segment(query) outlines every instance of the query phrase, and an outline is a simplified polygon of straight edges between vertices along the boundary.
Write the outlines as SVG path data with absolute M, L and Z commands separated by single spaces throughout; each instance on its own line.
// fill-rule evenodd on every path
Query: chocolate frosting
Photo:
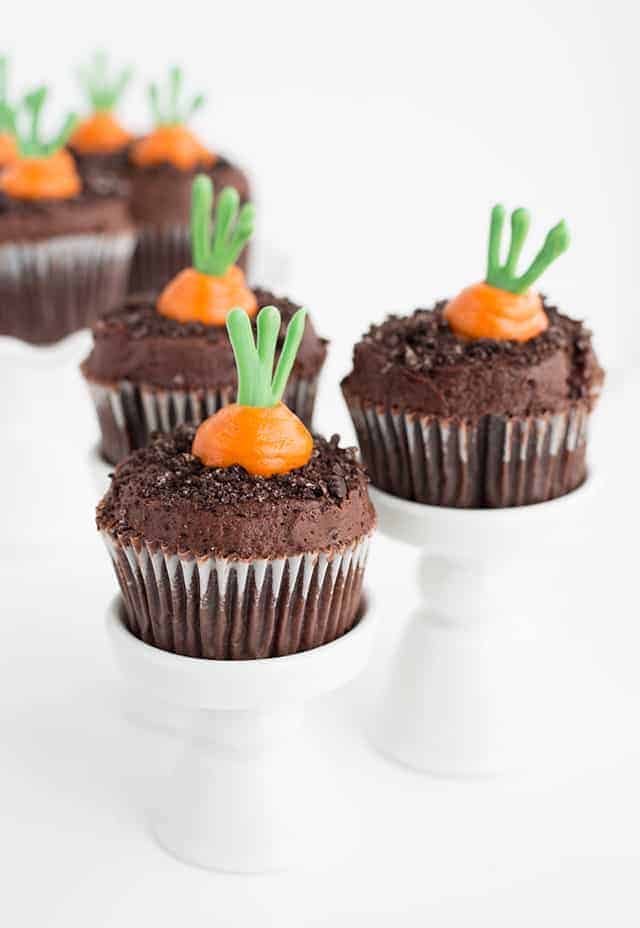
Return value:
M 354 349 L 353 369 L 342 385 L 345 392 L 388 408 L 397 407 L 428 415 L 470 419 L 489 414 L 524 416 L 564 411 L 572 400 L 584 399 L 590 408 L 596 400 L 604 376 L 591 345 L 591 334 L 581 322 L 570 319 L 544 302 L 550 325 L 546 331 L 527 342 L 499 341 L 488 339 L 464 340 L 452 332 L 443 314 L 446 303 L 441 301 L 433 310 L 419 309 L 407 317 L 390 316 L 381 325 L 373 325 Z
M 85 188 L 78 196 L 67 200 L 18 200 L 0 193 L 0 244 L 11 242 L 44 240 L 50 237 L 83 234 L 112 234 L 133 229 L 126 198 L 112 194 L 110 189 L 105 196 Z
M 236 384 L 236 367 L 225 326 L 209 326 L 199 322 L 183 323 L 159 314 L 155 309 L 156 299 L 146 296 L 129 298 L 124 305 L 112 310 L 93 325 L 94 347 L 82 370 L 88 378 L 102 382 L 113 383 L 123 380 L 166 388 L 215 388 Z M 292 376 L 311 378 L 319 372 L 327 354 L 327 342 L 317 335 L 308 318 Z M 259 306 L 274 305 L 281 311 L 282 323 L 278 345 L 282 346 L 287 323 L 299 306 L 286 298 L 278 297 L 268 291 L 254 288 Z
M 192 182 L 198 173 L 205 173 L 213 180 L 214 191 L 219 192 L 226 186 L 233 186 L 238 190 L 242 203 L 249 199 L 249 183 L 245 174 L 223 157 L 219 157 L 212 166 L 201 165 L 189 171 L 179 169 L 168 163 L 146 167 L 131 164 L 129 170 L 129 178 L 131 189 L 131 210 L 134 218 L 140 225 L 188 225 L 190 215 Z
M 98 193 L 111 192 L 120 192 L 128 197 L 129 187 L 128 175 L 129 169 L 129 153 L 131 142 L 114 151 L 103 153 L 83 153 L 78 151 L 70 144 L 69 149 L 73 155 L 80 175 L 84 185 Z
M 117 467 L 109 490 L 97 508 L 97 527 L 118 537 L 121 542 L 135 537 L 170 551 L 246 560 L 291 556 L 308 552 L 336 550 L 371 532 L 375 525 L 375 514 L 368 495 L 368 480 L 354 449 L 340 449 L 338 435 L 328 441 L 316 437 L 312 457 L 306 465 L 287 474 L 264 478 L 248 474 L 242 467 L 208 468 L 190 453 L 196 428 L 184 426 L 167 436 L 157 436 L 149 447 L 134 452 Z

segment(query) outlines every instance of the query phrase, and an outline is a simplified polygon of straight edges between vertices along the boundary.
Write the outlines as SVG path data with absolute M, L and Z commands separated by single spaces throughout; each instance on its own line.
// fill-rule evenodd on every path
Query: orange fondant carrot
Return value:
M 72 156 L 63 148 L 75 124 L 75 115 L 68 116 L 57 136 L 51 142 L 45 142 L 41 139 L 39 127 L 42 108 L 46 97 L 46 89 L 42 87 L 24 97 L 23 108 L 28 117 L 29 131 L 23 135 L 16 124 L 16 137 L 19 153 L 18 158 L 6 168 L 0 177 L 0 189 L 9 196 L 20 199 L 66 199 L 77 195 L 81 188 L 81 182 Z
M 132 139 L 132 135 L 125 130 L 113 113 L 105 111 L 103 112 L 96 112 L 81 122 L 71 136 L 69 141 L 75 150 L 83 154 L 108 154 L 124 148 Z
M 298 310 L 289 324 L 280 358 L 274 376 L 273 365 L 280 326 L 280 312 L 274 307 L 264 307 L 259 314 L 257 321 L 257 346 L 254 340 L 250 319 L 243 310 L 235 309 L 227 316 L 227 325 L 235 356 L 238 373 L 238 401 L 220 410 L 199 426 L 191 452 L 208 467 L 226 467 L 237 464 L 252 474 L 264 477 L 282 474 L 303 466 L 309 461 L 313 450 L 313 440 L 305 426 L 281 401 L 303 335 L 306 310 Z
M 191 451 L 208 467 L 227 467 L 236 463 L 254 475 L 268 477 L 304 466 L 310 458 L 313 446 L 312 437 L 300 419 L 281 403 L 273 407 L 254 407 L 235 403 L 222 408 L 199 427 Z
M 80 192 L 81 182 L 72 156 L 66 150 L 60 150 L 48 156 L 21 158 L 9 165 L 0 178 L 0 187 L 7 195 L 17 199 L 67 199 L 75 196 Z
M 198 321 L 210 325 L 224 325 L 229 311 L 235 307 L 243 308 L 251 317 L 258 310 L 256 297 L 246 284 L 242 270 L 234 264 L 252 233 L 254 213 L 250 203 L 239 208 L 239 196 L 234 188 L 225 188 L 217 200 L 213 235 L 211 231 L 211 214 L 213 198 L 213 184 L 207 176 L 199 175 L 194 181 L 192 189 L 191 232 L 193 266 L 182 271 L 167 285 L 161 294 L 157 306 L 158 312 L 181 322 Z
M 523 209 L 514 210 L 511 218 L 512 232 L 510 249 L 505 264 L 500 266 L 500 247 L 505 215 L 503 206 L 497 205 L 492 209 L 487 276 L 485 281 L 468 287 L 448 303 L 445 309 L 445 316 L 451 329 L 460 337 L 472 339 L 486 338 L 500 340 L 527 341 L 544 331 L 549 324 L 540 296 L 529 288 L 556 258 L 568 248 L 569 236 L 565 223 L 561 222 L 549 232 L 542 248 L 526 272 L 517 277 L 515 271 L 529 226 L 529 213 Z
M 133 145 L 130 156 L 135 165 L 148 166 L 164 163 L 169 163 L 182 170 L 191 170 L 198 166 L 210 166 L 216 161 L 216 156 L 202 145 L 196 136 L 187 126 L 188 121 L 192 114 L 204 104 L 204 97 L 199 94 L 185 105 L 181 105 L 179 100 L 183 81 L 182 71 L 178 67 L 170 70 L 168 99 L 163 105 L 160 100 L 160 93 L 156 84 L 150 86 L 150 98 L 155 126 L 151 133 Z

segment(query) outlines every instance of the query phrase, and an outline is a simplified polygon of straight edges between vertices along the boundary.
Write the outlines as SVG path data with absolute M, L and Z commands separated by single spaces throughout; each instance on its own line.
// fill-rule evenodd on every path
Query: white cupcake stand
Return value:
M 535 626 L 530 607 L 537 585 L 545 583 L 544 556 L 568 557 L 567 548 L 578 544 L 590 512 L 595 486 L 591 478 L 579 489 L 559 499 L 534 505 L 503 509 L 470 510 L 428 506 L 400 499 L 373 488 L 371 492 L 382 533 L 420 549 L 418 581 L 421 603 L 413 613 L 391 659 L 375 716 L 372 738 L 384 755 L 417 770 L 443 776 L 484 776 L 516 769 L 529 762 L 537 735 L 546 722 L 540 718 L 540 695 L 546 684 L 544 653 L 533 647 Z M 552 590 L 546 590 L 546 609 L 552 601 Z M 551 632 L 544 646 L 556 646 Z
M 369 657 L 372 641 L 372 619 L 369 611 L 348 634 L 327 645 L 286 657 L 243 661 L 215 661 L 178 656 L 144 644 L 129 632 L 122 621 L 120 598 L 114 599 L 107 616 L 107 629 L 122 676 L 132 690 L 139 689 L 145 697 L 176 708 L 185 721 L 180 734 L 181 756 L 156 813 L 153 828 L 159 843 L 182 861 L 212 869 L 236 872 L 263 872 L 288 868 L 319 844 L 319 833 L 338 812 L 326 778 L 320 779 L 304 740 L 302 726 L 305 704 L 316 696 L 346 684 L 362 670 Z M 334 822 L 334 829 L 343 827 L 342 820 Z M 318 828 L 309 819 L 309 813 L 317 820 Z

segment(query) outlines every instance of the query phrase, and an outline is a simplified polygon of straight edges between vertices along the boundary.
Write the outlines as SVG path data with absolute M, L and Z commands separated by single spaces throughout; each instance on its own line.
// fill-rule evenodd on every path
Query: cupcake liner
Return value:
M 576 401 L 563 413 L 526 417 L 488 415 L 475 420 L 460 420 L 424 415 L 407 410 L 387 409 L 345 394 L 358 437 L 363 459 L 374 485 L 396 496 L 432 505 L 474 508 L 519 506 L 548 500 L 568 493 L 582 483 L 586 476 L 586 452 L 589 412 L 587 403 Z
M 133 450 L 146 446 L 153 431 L 168 432 L 183 424 L 199 424 L 223 406 L 235 401 L 236 385 L 217 389 L 169 390 L 122 381 L 112 385 L 102 383 L 86 378 L 100 424 L 102 453 L 111 463 L 116 463 Z M 285 392 L 284 401 L 308 426 L 311 422 L 317 386 L 317 377 L 312 380 L 292 377 Z
M 37 242 L 8 243 L 0 246 L 0 334 L 13 336 L 35 344 L 51 343 L 88 325 L 108 309 L 122 300 L 126 292 L 130 262 L 135 243 L 133 232 L 113 235 L 93 235 L 61 236 Z
M 309 552 L 282 558 L 247 561 L 219 558 L 197 558 L 188 553 L 176 553 L 137 538 L 125 539 L 103 532 L 124 599 L 127 623 L 131 632 L 146 643 L 177 654 L 210 659 L 250 659 L 280 656 L 316 647 L 339 637 L 351 629 L 357 620 L 362 590 L 362 583 L 370 536 L 363 536 L 347 547 L 329 552 Z
M 188 225 L 168 225 L 164 226 L 147 226 L 140 229 L 131 267 L 128 292 L 133 293 L 155 292 L 161 289 L 177 274 L 192 263 L 190 229 Z M 245 248 L 236 263 L 246 272 L 248 249 Z

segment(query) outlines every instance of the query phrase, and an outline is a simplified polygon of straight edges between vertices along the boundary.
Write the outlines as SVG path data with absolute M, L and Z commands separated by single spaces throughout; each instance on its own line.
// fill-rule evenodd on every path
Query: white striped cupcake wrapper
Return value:
M 50 343 L 88 325 L 125 297 L 131 258 L 136 243 L 133 231 L 111 235 L 78 235 L 53 237 L 43 241 L 3 244 L 0 248 L 0 334 L 13 336 L 35 343 Z
M 178 273 L 192 263 L 190 229 L 188 225 L 165 225 L 163 226 L 144 226 L 140 228 L 129 280 L 129 293 L 155 292 L 161 289 Z M 246 271 L 249 251 L 245 248 L 237 263 Z
M 138 539 L 124 539 L 102 532 L 122 591 L 128 624 L 132 633 L 147 643 L 177 654 L 213 659 L 249 659 L 279 656 L 309 649 L 336 639 L 351 629 L 357 620 L 370 536 L 363 536 L 348 546 L 329 553 L 316 552 L 278 559 L 243 561 L 172 553 Z
M 558 497 L 576 488 L 586 478 L 586 451 L 589 416 L 587 403 L 573 402 L 565 413 L 527 417 L 486 416 L 476 420 L 458 420 L 423 415 L 409 411 L 391 410 L 365 402 L 350 394 L 346 398 L 358 437 L 362 457 L 374 485 L 394 495 L 428 504 L 457 507 L 503 507 L 529 504 Z
M 96 409 L 102 436 L 102 454 L 112 463 L 117 463 L 133 450 L 146 446 L 152 433 L 157 431 L 167 433 L 184 424 L 198 424 L 224 406 L 234 402 L 236 393 L 236 385 L 217 389 L 168 390 L 122 381 L 113 385 L 100 383 L 86 378 Z M 309 427 L 312 421 L 318 378 L 311 379 L 291 377 L 285 392 L 284 401 Z

